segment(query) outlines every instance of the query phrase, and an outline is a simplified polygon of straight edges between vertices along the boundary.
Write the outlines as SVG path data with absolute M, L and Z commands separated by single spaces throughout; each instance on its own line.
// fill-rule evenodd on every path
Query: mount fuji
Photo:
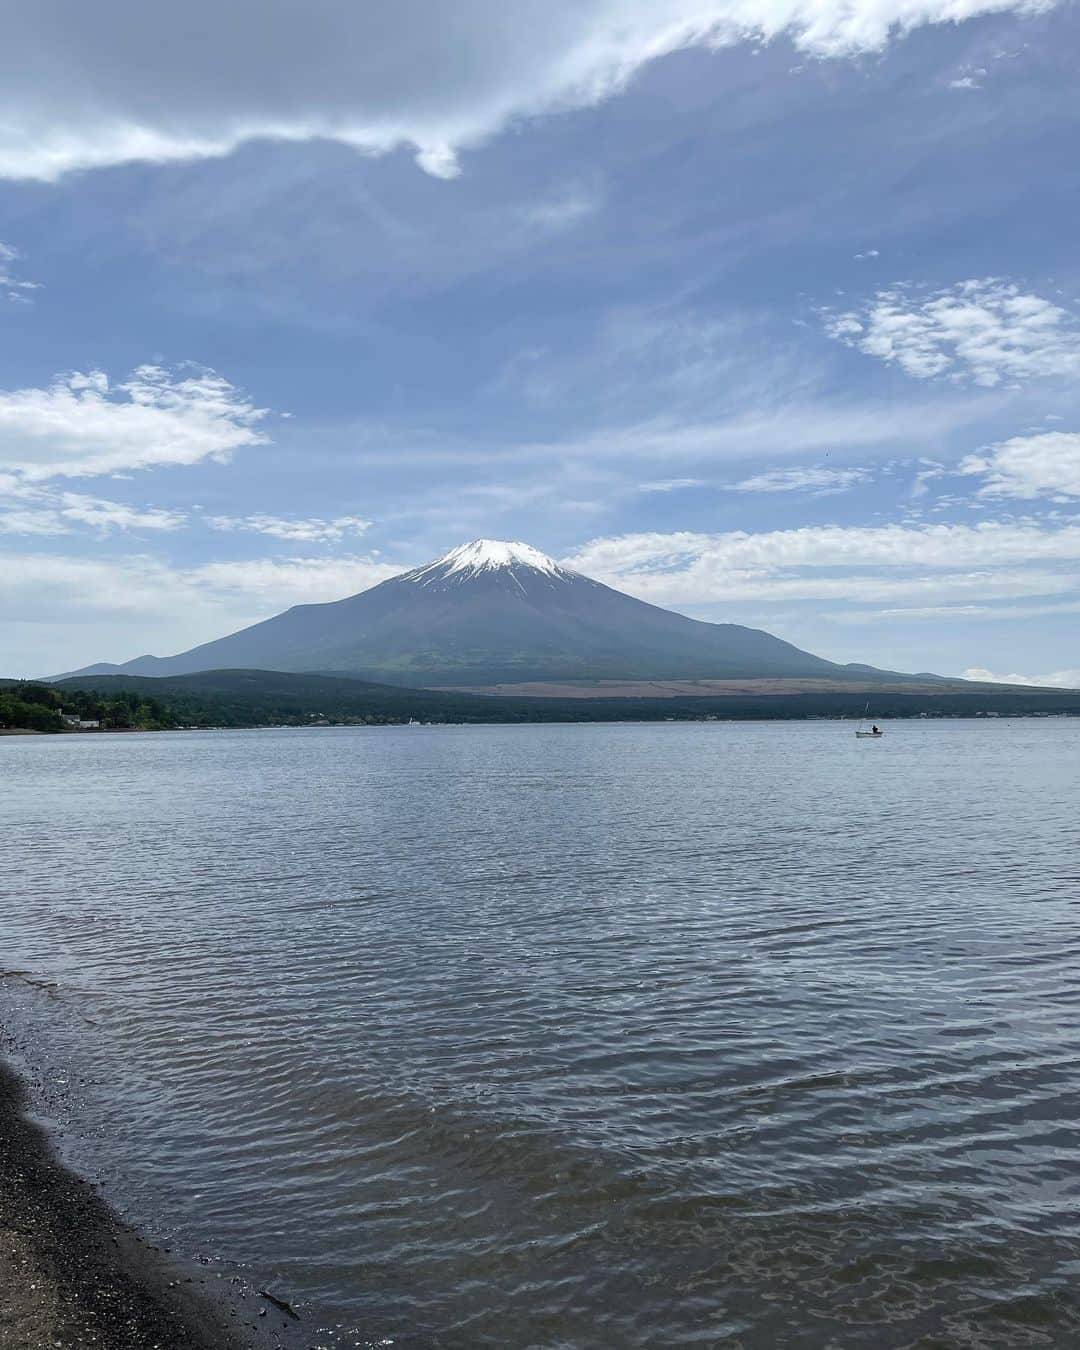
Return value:
M 225 668 L 337 674 L 408 685 L 477 686 L 575 680 L 715 680 L 769 678 L 866 679 L 868 668 L 839 666 L 801 650 L 765 632 L 734 624 L 701 622 L 641 601 L 560 565 L 528 544 L 481 539 L 461 546 L 430 563 L 399 575 L 356 595 L 330 603 L 301 605 L 233 634 L 170 657 L 143 656 L 121 665 L 100 664 L 72 673 L 79 675 L 126 674 L 168 676 Z

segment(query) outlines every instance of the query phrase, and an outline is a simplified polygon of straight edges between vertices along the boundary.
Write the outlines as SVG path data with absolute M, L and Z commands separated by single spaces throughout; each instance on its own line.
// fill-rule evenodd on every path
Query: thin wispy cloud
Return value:
M 682 575 L 696 568 L 725 570 L 777 566 L 842 567 L 984 567 L 1030 560 L 1080 561 L 1080 522 L 1061 525 L 1021 522 L 985 521 L 972 526 L 958 524 L 857 526 L 829 525 L 759 532 L 737 531 L 715 534 L 688 532 L 630 534 L 593 540 L 564 561 L 580 570 L 609 576 Z
M 39 283 L 24 278 L 18 275 L 18 264 L 22 254 L 13 246 L 0 241 L 0 296 L 13 304 L 26 304 L 30 302 L 30 293 L 41 288 Z
M 165 652 L 196 645 L 269 617 L 293 605 L 324 602 L 366 589 L 403 569 L 369 557 L 315 558 L 303 556 L 233 561 L 209 561 L 193 566 L 172 566 L 154 553 L 95 554 L 77 557 L 50 550 L 0 554 L 0 625 L 9 633 L 18 625 L 30 629 L 23 655 L 8 653 L 8 670 L 29 675 L 72 668 L 81 662 L 71 660 L 76 642 L 87 643 L 86 660 L 134 658 L 148 650 Z
M 1080 523 L 1060 524 L 984 522 L 974 526 L 947 525 L 827 526 L 760 532 L 637 534 L 595 540 L 565 560 L 568 565 L 656 604 L 724 606 L 748 601 L 773 603 L 808 599 L 848 606 L 923 601 L 924 610 L 969 600 L 1080 595 Z
M 770 411 L 732 409 L 730 413 L 699 421 L 663 416 L 632 423 L 615 423 L 579 435 L 569 434 L 560 440 L 512 442 L 478 450 L 471 447 L 427 446 L 421 443 L 385 454 L 421 462 L 442 459 L 468 463 L 471 454 L 481 463 L 501 458 L 523 460 L 563 455 L 598 461 L 610 460 L 713 461 L 733 462 L 841 450 L 882 454 L 924 445 L 938 445 L 943 435 L 954 434 L 984 418 L 992 406 L 985 395 L 972 399 L 958 393 L 952 400 L 929 402 L 910 400 L 889 410 L 886 418 L 879 402 L 825 398 L 790 401 Z
M 134 531 L 143 530 L 171 532 L 183 528 L 189 517 L 183 512 L 152 507 L 135 507 L 109 500 L 68 492 L 61 495 L 57 511 L 63 520 L 89 527 L 104 535 L 117 531 Z
M 786 469 L 773 469 L 726 486 L 730 491 L 760 493 L 776 493 L 801 492 L 823 495 L 846 490 L 871 478 L 871 472 L 862 468 L 850 468 L 844 469 L 815 466 Z
M 556 232 L 570 228 L 594 214 L 600 208 L 601 198 L 597 192 L 580 189 L 573 189 L 547 199 L 533 202 L 519 208 L 513 213 L 526 227 L 544 232 Z
M 0 558 L 0 622 L 11 623 L 33 612 L 37 624 L 110 623 L 138 620 L 129 632 L 127 656 L 137 656 L 151 639 L 164 645 L 194 645 L 297 604 L 322 602 L 364 589 L 403 569 L 401 565 L 385 563 L 373 557 L 292 557 L 229 561 L 212 560 L 192 566 L 171 566 L 154 554 L 144 553 L 75 557 L 52 552 L 7 553 Z
M 146 506 L 137 507 L 107 499 L 29 484 L 0 476 L 0 533 L 30 535 L 55 535 L 71 533 L 81 528 L 90 530 L 103 537 L 116 532 L 143 531 L 171 532 L 184 528 L 189 518 L 185 512 Z
M 646 493 L 670 493 L 707 485 L 706 480 L 691 478 L 671 478 L 644 482 L 638 485 L 640 491 Z
M 70 526 L 56 510 L 28 507 L 0 508 L 0 534 L 35 536 L 44 536 L 68 533 Z
M 1080 689 L 1080 668 L 1060 671 L 1041 676 L 1012 673 L 1000 675 L 980 667 L 973 667 L 962 671 L 962 678 L 973 681 L 1001 684 L 1016 684 L 1050 688 Z
M 939 377 L 989 388 L 1008 382 L 1057 377 L 1075 378 L 1080 372 L 1080 317 L 1054 302 L 996 278 L 965 281 L 943 290 L 929 291 L 911 284 L 901 284 L 879 291 L 862 306 L 840 312 L 822 311 L 825 330 L 829 336 L 867 355 L 897 365 L 918 380 Z
M 210 516 L 206 522 L 213 530 L 231 532 L 251 532 L 286 541 L 301 542 L 335 543 L 341 541 L 347 534 L 358 535 L 365 533 L 371 526 L 372 521 L 356 516 L 341 516 L 331 519 L 309 518 L 285 518 L 262 514 L 255 514 L 244 517 Z
M 990 597 L 991 603 L 960 602 L 920 605 L 881 606 L 872 608 L 840 607 L 821 612 L 822 620 L 830 624 L 861 626 L 899 621 L 921 625 L 926 621 L 938 624 L 946 631 L 949 623 L 955 621 L 973 625 L 984 632 L 988 620 L 998 629 L 999 639 L 1009 633 L 1007 628 L 998 627 L 1017 620 L 1028 621 L 1048 618 L 1059 619 L 1080 613 L 1080 598 L 1057 600 L 1043 600 L 1032 598 L 1012 603 L 998 597 Z M 1010 646 L 1016 638 L 1009 635 Z M 965 635 L 965 642 L 972 640 Z

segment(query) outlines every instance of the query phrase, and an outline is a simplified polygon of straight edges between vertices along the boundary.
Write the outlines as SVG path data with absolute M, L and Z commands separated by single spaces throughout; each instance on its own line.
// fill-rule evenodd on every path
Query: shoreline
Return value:
M 0 1350 L 238 1350 L 287 1345 L 278 1335 L 274 1308 L 260 1300 L 246 1307 L 229 1307 L 229 1291 L 208 1289 L 123 1220 L 85 1179 L 68 1170 L 58 1158 L 45 1130 L 28 1117 L 29 1092 L 0 1049 Z
M 481 728 L 639 726 L 657 727 L 669 725 L 691 726 L 711 724 L 724 726 L 773 725 L 788 727 L 794 724 L 857 723 L 860 719 L 856 714 L 808 713 L 766 713 L 759 710 L 746 714 L 677 712 L 671 715 L 582 718 L 565 717 L 537 718 L 514 718 L 487 721 L 419 720 L 370 723 L 350 721 L 298 722 L 263 722 L 151 728 L 105 728 L 94 731 L 44 731 L 0 728 L 0 736 L 97 737 L 117 735 L 166 735 L 216 732 L 236 732 L 358 730 L 374 732 L 407 729 L 472 729 Z M 1026 711 L 990 711 L 967 712 L 893 712 L 876 714 L 877 720 L 899 723 L 1058 721 L 1080 719 L 1080 710 Z

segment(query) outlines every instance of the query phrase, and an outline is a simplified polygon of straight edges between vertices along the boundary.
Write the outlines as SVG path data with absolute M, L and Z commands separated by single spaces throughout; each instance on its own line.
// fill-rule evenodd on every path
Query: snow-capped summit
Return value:
M 432 562 L 404 575 L 409 579 L 423 585 L 435 578 L 463 577 L 503 569 L 527 568 L 552 576 L 569 573 L 546 554 L 523 542 L 486 539 L 478 539 L 457 547 Z

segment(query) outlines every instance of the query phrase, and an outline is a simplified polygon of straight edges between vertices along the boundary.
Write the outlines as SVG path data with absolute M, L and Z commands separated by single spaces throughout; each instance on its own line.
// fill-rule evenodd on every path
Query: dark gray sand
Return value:
M 208 1296 L 194 1276 L 172 1266 L 165 1256 L 128 1228 L 86 1182 L 59 1165 L 43 1132 L 24 1117 L 25 1095 L 18 1078 L 0 1061 L 0 1350 L 228 1350 L 279 1343 L 266 1322 L 281 1319 L 271 1304 L 251 1330 L 241 1324 L 241 1317 L 258 1318 L 260 1307 L 238 1310 Z

